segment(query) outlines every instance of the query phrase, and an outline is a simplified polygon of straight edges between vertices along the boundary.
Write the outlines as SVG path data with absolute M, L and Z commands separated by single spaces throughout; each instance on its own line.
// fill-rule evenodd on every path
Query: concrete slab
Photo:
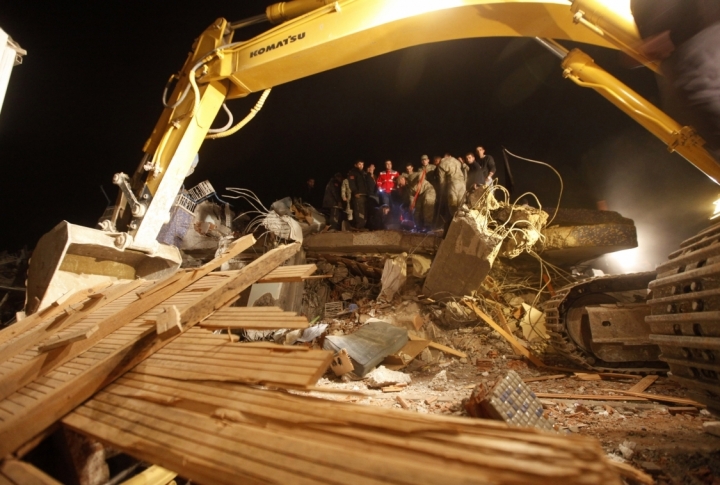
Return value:
M 605 254 L 621 250 L 634 248 L 638 246 L 636 226 L 628 219 L 631 224 L 604 224 L 565 226 L 554 226 L 545 228 L 543 232 L 546 238 L 544 248 L 540 255 L 545 260 L 558 266 L 566 267 L 592 260 Z

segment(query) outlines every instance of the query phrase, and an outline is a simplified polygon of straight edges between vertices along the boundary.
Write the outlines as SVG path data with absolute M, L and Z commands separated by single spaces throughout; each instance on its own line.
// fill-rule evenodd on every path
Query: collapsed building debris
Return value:
M 508 202 L 509 196 L 504 188 L 499 186 L 478 190 L 468 198 L 468 206 L 464 206 L 455 216 L 440 247 L 424 284 L 423 293 L 436 298 L 470 295 L 478 290 L 489 273 L 496 258 L 501 255 L 511 259 L 523 253 L 532 251 L 534 246 L 543 239 L 541 232 L 547 221 L 548 215 L 543 211 L 527 206 L 517 206 Z M 504 201 L 498 201 L 495 197 L 496 190 L 504 195 Z
M 558 477 L 581 477 L 588 483 L 619 483 L 619 469 L 603 458 L 603 452 L 595 442 L 579 437 L 568 440 L 481 422 L 461 422 L 448 418 L 430 420 L 404 414 L 357 409 L 349 405 L 243 386 L 245 382 L 275 387 L 310 388 L 328 367 L 333 354 L 300 346 L 279 346 L 269 343 L 243 344 L 200 327 L 220 328 L 231 314 L 234 327 L 266 328 L 265 312 L 284 314 L 280 309 L 257 310 L 228 307 L 246 287 L 263 279 L 284 279 L 295 270 L 275 269 L 300 249 L 298 244 L 276 248 L 239 270 L 211 272 L 255 242 L 250 235 L 233 243 L 225 255 L 198 269 L 187 270 L 157 282 L 138 280 L 82 292 L 26 319 L 0 333 L 1 349 L 7 369 L 0 379 L 4 397 L 0 402 L 3 416 L 0 432 L 4 456 L 45 437 L 53 424 L 64 415 L 63 424 L 77 432 L 96 438 L 137 458 L 153 462 L 204 483 L 237 483 L 238 479 L 310 483 L 329 476 L 355 484 L 360 477 L 382 482 L 413 474 L 415 483 L 499 480 L 504 483 L 533 483 L 548 480 L 547 470 L 539 476 L 528 463 L 549 463 L 569 460 L 574 466 L 555 469 Z M 373 441 L 373 446 L 353 452 L 336 453 L 338 430 Z M 511 449 L 516 449 L 516 458 L 499 467 L 495 465 Z M 388 437 L 401 432 L 402 449 Z M 58 345 L 42 352 L 41 347 L 51 338 Z M 80 329 L 95 329 L 79 340 L 75 337 Z M 276 425 L 269 429 L 262 423 L 271 418 Z M 396 460 L 396 456 L 417 456 L 412 460 Z M 428 433 L 446 437 L 441 441 L 434 440 Z M 15 466 L 7 458 L 3 467 Z M 322 417 L 331 428 L 317 422 Z M 407 330 L 391 327 L 406 336 Z M 451 428 L 454 439 L 446 441 Z

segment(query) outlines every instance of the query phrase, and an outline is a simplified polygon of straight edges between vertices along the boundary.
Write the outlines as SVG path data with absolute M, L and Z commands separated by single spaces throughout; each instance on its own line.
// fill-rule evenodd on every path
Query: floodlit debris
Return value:
M 378 297 L 378 301 L 391 301 L 395 295 L 405 283 L 407 275 L 407 254 L 403 253 L 400 255 L 386 260 L 381 279 L 382 289 Z
M 365 380 L 369 388 L 381 388 L 401 384 L 408 385 L 413 381 L 409 375 L 402 372 L 395 371 L 388 369 L 381 365 L 373 370 L 365 376 Z

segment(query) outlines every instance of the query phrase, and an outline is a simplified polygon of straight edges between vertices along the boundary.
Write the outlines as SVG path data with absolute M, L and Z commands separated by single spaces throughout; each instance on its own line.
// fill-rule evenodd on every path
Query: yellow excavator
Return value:
M 115 208 L 99 229 L 83 228 L 64 222 L 42 237 L 33 254 L 28 276 L 26 313 L 40 311 L 64 295 L 114 279 L 159 278 L 176 271 L 181 261 L 178 249 L 159 243 L 157 237 L 178 197 L 182 185 L 204 140 L 232 135 L 250 121 L 260 109 L 274 86 L 389 52 L 421 44 L 473 37 L 532 37 L 560 58 L 561 75 L 579 85 L 594 89 L 715 181 L 720 180 L 720 164 L 704 149 L 704 142 L 692 128 L 678 123 L 594 63 L 590 57 L 577 48 L 569 51 L 561 45 L 562 41 L 573 41 L 619 50 L 658 73 L 658 64 L 639 51 L 641 40 L 627 0 L 296 0 L 269 5 L 264 15 L 232 23 L 220 17 L 197 38 L 181 71 L 169 79 L 174 88 L 164 99 L 165 109 L 143 148 L 144 156 L 133 174 L 116 173 L 112 181 L 120 188 Z M 698 383 L 708 392 L 718 392 L 718 365 L 714 360 L 720 334 L 705 330 L 709 317 L 704 320 L 682 319 L 657 324 L 670 332 L 667 345 L 680 348 L 680 356 L 670 363 L 673 373 Z M 681 309 L 694 303 L 671 299 L 691 292 L 675 266 L 667 270 L 678 281 L 651 283 L 657 302 L 649 319 L 663 319 L 655 314 L 688 315 Z M 222 132 L 210 128 L 226 100 L 245 97 L 253 93 L 263 93 L 246 118 Z M 251 40 L 233 41 L 236 29 L 267 21 L 274 26 Z M 578 346 L 563 334 L 556 344 L 577 358 Z M 680 264 L 686 274 L 708 264 L 685 257 Z M 704 288 L 707 283 L 703 280 L 692 288 Z M 558 329 L 565 324 L 561 321 L 554 322 Z M 698 368 L 693 360 L 704 359 Z M 683 337 L 682 344 L 671 336 Z

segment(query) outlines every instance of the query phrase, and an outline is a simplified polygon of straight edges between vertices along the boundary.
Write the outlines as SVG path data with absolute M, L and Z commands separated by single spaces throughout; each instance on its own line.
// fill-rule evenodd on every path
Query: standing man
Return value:
M 392 193 L 396 190 L 396 181 L 400 173 L 392 169 L 392 162 L 388 159 L 385 163 L 385 171 L 382 171 L 377 178 L 376 184 L 379 193 L 381 205 L 386 205 L 390 206 Z
M 405 166 L 405 171 L 401 176 L 408 178 L 409 181 L 414 179 L 417 175 L 414 168 L 413 164 L 409 161 Z
M 435 212 L 436 192 L 432 185 L 426 178 L 427 172 L 423 170 L 416 177 L 408 179 L 410 187 L 409 193 L 410 197 L 410 208 L 413 213 L 416 228 L 420 231 L 428 231 L 433 229 Z
M 352 203 L 354 220 L 356 229 L 364 229 L 367 222 L 367 199 L 370 192 L 369 181 L 371 178 L 363 171 L 364 161 L 357 161 L 352 169 L 348 173 L 348 180 L 352 195 Z
M 487 178 L 483 169 L 480 164 L 476 161 L 473 153 L 469 153 L 466 155 L 467 165 L 467 169 L 466 190 L 469 192 L 474 192 L 479 186 L 484 186 Z
M 326 184 L 322 207 L 328 218 L 327 222 L 331 229 L 338 230 L 340 229 L 341 216 L 343 209 L 343 200 L 341 194 L 341 188 L 343 181 L 343 177 L 341 173 L 336 173 L 330 181 Z
M 366 169 L 367 174 L 373 179 L 373 183 L 376 183 L 377 179 L 375 173 L 375 165 L 371 163 L 371 164 L 368 165 Z
M 496 165 L 494 160 L 491 155 L 485 155 L 485 151 L 482 146 L 478 146 L 476 149 L 478 155 L 477 162 L 483 170 L 485 180 L 484 185 L 491 185 L 493 176 L 496 172 Z
M 421 164 L 420 171 L 425 174 L 424 178 L 432 185 L 436 192 L 438 192 L 438 174 L 436 171 L 437 168 L 436 165 L 430 163 L 428 155 L 422 155 L 421 160 Z
M 446 155 L 440 162 L 438 166 L 438 171 L 442 194 L 442 197 L 446 200 L 448 215 L 449 217 L 446 225 L 448 225 L 458 208 L 465 193 L 465 181 L 461 163 L 452 156 Z

